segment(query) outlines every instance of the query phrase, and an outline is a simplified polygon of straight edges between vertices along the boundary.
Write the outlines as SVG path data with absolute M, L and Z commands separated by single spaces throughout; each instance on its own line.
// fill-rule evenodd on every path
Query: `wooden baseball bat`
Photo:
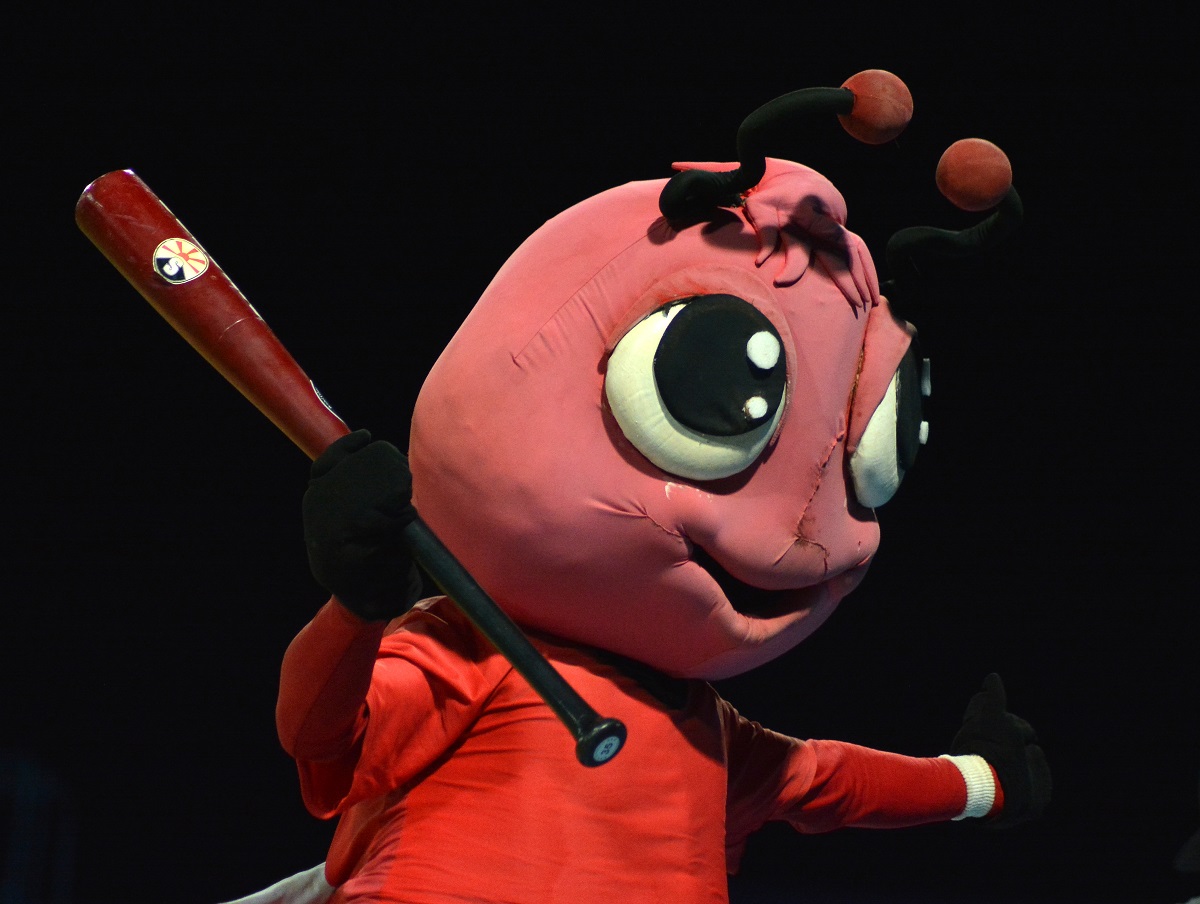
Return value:
M 255 309 L 180 221 L 134 172 L 121 169 L 104 175 L 87 185 L 76 205 L 76 224 L 136 290 L 233 386 L 312 459 L 321 454 L 333 441 L 350 432 Z M 625 743 L 626 730 L 618 720 L 600 717 L 568 684 L 460 564 L 419 517 L 404 530 L 412 556 L 556 713 L 575 738 L 577 758 L 586 766 L 597 766 L 610 760 Z

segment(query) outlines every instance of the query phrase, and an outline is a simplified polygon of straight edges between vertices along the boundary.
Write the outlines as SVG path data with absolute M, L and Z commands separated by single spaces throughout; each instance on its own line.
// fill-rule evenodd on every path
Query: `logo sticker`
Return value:
M 621 744 L 621 738 L 617 736 L 609 736 L 602 741 L 596 748 L 592 754 L 594 762 L 598 764 L 606 762 L 610 759 L 619 751 Z
M 153 265 L 156 272 L 171 284 L 180 284 L 195 279 L 205 272 L 209 263 L 208 257 L 200 248 L 190 241 L 179 238 L 170 238 L 159 244 L 153 255 Z

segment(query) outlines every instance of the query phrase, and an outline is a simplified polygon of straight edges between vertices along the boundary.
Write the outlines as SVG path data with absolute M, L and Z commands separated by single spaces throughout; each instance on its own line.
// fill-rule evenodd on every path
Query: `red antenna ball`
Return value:
M 838 118 L 847 132 L 864 143 L 875 145 L 893 140 L 905 129 L 912 117 L 913 101 L 910 91 L 902 80 L 890 72 L 878 68 L 860 72 L 850 77 L 841 87 L 848 89 L 854 94 L 854 103 L 850 114 L 839 114 Z
M 995 206 L 1004 198 L 1012 184 L 1012 171 L 1010 162 L 1004 151 L 991 142 L 977 137 L 956 141 L 944 152 L 937 165 L 935 180 L 939 191 L 956 206 L 962 210 L 975 212 L 987 210 Z

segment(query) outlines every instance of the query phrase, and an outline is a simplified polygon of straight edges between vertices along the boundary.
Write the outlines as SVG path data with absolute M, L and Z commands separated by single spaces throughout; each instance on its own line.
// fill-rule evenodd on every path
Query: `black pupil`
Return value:
M 671 415 L 688 428 L 712 436 L 736 436 L 750 431 L 773 418 L 782 400 L 787 375 L 780 337 L 768 319 L 751 304 L 732 295 L 715 294 L 680 300 L 683 306 L 666 329 L 654 357 L 654 375 L 661 398 Z
M 920 429 L 923 418 L 924 399 L 921 391 L 922 375 L 921 358 L 914 339 L 898 368 L 897 423 L 897 456 L 899 466 L 905 471 L 911 469 L 915 462 L 920 446 Z

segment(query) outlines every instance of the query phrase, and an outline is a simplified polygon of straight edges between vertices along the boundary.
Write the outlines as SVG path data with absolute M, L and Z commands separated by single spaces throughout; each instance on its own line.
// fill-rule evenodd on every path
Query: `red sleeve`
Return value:
M 844 827 L 896 828 L 950 820 L 962 812 L 966 803 L 966 786 L 961 774 L 951 762 L 934 757 L 909 757 L 837 741 L 819 740 L 802 741 L 773 732 L 739 716 L 731 707 L 725 717 L 729 748 L 729 787 L 727 829 L 727 855 L 731 873 L 735 872 L 748 836 L 770 820 L 785 820 L 802 833 L 821 833 Z
M 357 802 L 384 794 L 399 787 L 445 752 L 475 720 L 495 686 L 512 668 L 447 600 L 442 599 L 420 605 L 391 626 L 362 621 L 332 599 L 296 637 L 284 656 L 276 721 L 283 746 L 296 759 L 304 803 L 313 815 L 327 819 Z
M 284 656 L 276 712 L 277 730 L 283 747 L 294 759 L 332 760 L 349 750 L 361 734 L 365 718 L 363 707 L 385 623 L 363 621 L 332 598 L 291 642 Z

